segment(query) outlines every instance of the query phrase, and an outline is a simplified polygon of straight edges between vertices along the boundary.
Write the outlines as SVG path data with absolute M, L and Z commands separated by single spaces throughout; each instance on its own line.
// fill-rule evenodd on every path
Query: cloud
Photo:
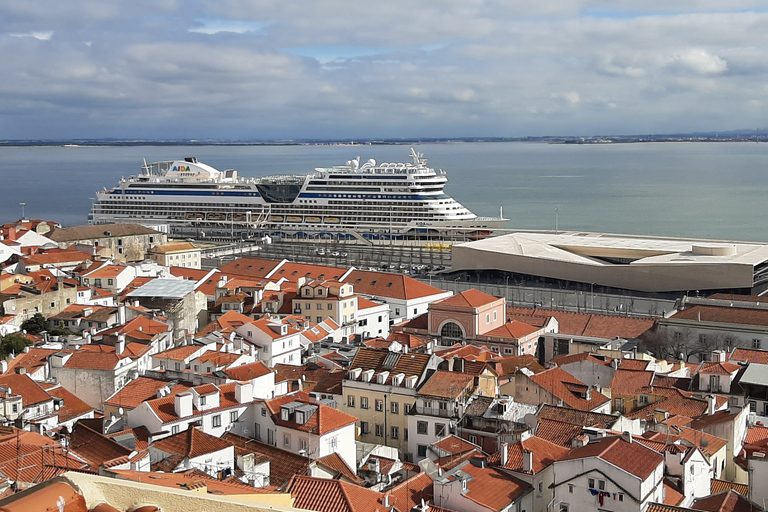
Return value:
M 5 78 L 0 84 L 0 138 L 38 138 L 106 136 L 131 137 L 249 138 L 345 137 L 579 134 L 617 130 L 625 133 L 733 129 L 765 117 L 765 87 L 768 80 L 768 14 L 759 2 L 621 1 L 494 2 L 489 0 L 360 3 L 338 0 L 319 3 L 306 1 L 203 0 L 117 3 L 77 0 L 65 3 L 46 1 L 0 4 L 0 52 Z

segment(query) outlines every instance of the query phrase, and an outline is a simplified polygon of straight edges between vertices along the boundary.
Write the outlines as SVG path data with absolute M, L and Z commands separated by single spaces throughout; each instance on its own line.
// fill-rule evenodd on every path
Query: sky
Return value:
M 768 1 L 646 0 L 436 0 L 371 2 L 331 0 L 130 0 L 0 0 L 0 139 L 232 139 L 236 140 L 467 137 L 506 137 L 555 135 L 657 134 L 763 128 L 768 108 Z

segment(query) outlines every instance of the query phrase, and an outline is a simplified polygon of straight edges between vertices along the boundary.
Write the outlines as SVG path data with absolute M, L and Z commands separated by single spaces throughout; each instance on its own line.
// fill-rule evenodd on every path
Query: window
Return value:
M 498 317 L 497 312 L 495 309 L 493 312 L 493 320 L 496 321 Z
M 383 400 L 377 399 L 375 401 L 375 410 L 378 412 L 382 412 L 384 409 L 384 405 Z
M 621 502 L 625 501 L 624 500 L 624 493 L 618 493 L 618 500 Z
M 347 400 L 347 406 L 351 408 L 354 408 L 355 406 L 355 396 L 353 395 L 348 395 Z
M 759 339 L 752 339 L 752 348 L 755 349 L 760 349 L 761 347 L 761 340 Z
M 448 322 L 441 328 L 441 337 L 452 338 L 463 338 L 463 332 L 460 326 L 453 322 Z
M 176 371 L 180 371 L 181 367 L 180 369 L 180 363 L 176 362 L 175 365 L 175 369 Z M 201 405 L 203 404 L 201 400 Z
M 221 426 L 221 415 L 216 415 L 212 417 L 212 427 L 216 428 Z
M 18 404 L 14 403 L 12 406 L 12 412 L 14 413 L 18 413 Z
M 317 303 L 316 308 L 318 310 L 322 310 L 322 305 L 321 303 Z
M 202 406 L 206 405 L 207 397 L 205 396 L 200 396 L 200 405 Z
M 538 492 L 541 493 L 543 492 L 543 482 L 539 482 L 538 485 Z
M 428 432 L 428 423 L 425 421 L 417 421 L 417 434 L 422 435 L 426 435 Z
M 360 402 L 360 408 L 363 409 L 368 409 L 369 407 L 368 398 L 366 397 L 361 397 Z
M 595 479 L 593 478 L 589 478 L 588 481 L 588 488 L 591 489 L 595 489 Z
M 291 443 L 290 434 L 286 433 L 284 433 L 283 440 L 284 446 L 288 446 L 289 447 Z
M 426 457 L 426 453 L 427 447 L 426 445 L 418 445 L 417 450 L 418 456 L 421 457 Z
M 599 480 L 598 483 L 598 489 L 602 491 L 605 491 L 606 487 L 606 481 L 602 480 Z
M 565 503 L 560 503 L 559 506 L 559 512 L 569 512 L 569 505 Z
M 644 405 L 649 403 L 649 399 L 648 395 L 641 394 L 640 396 L 639 394 L 639 403 Z
M 262 417 L 266 417 L 267 413 L 266 415 L 266 409 L 265 407 L 261 407 L 261 415 Z
M 333 307 L 332 303 L 328 303 L 327 306 L 327 310 L 332 310 L 333 308 Z
M 50 304 L 50 308 L 52 309 L 55 308 L 55 302 L 51 302 Z
M 403 431 L 404 436 L 403 439 L 404 441 L 408 441 L 409 439 L 409 430 L 408 428 L 404 428 L 404 433 Z
M 361 421 L 360 424 L 360 426 L 361 434 L 366 435 L 364 434 L 369 434 L 369 423 L 365 421 Z
M 391 428 L 391 433 L 390 437 L 393 439 L 398 439 L 399 437 L 399 427 L 395 426 L 394 426 L 392 427 Z
M 390 409 L 392 414 L 399 414 L 399 404 L 400 403 L 392 401 L 390 405 Z
M 490 313 L 486 313 L 486 319 L 485 317 L 486 324 L 489 324 L 490 322 Z
M 300 452 L 302 451 L 307 452 L 308 450 L 308 439 L 306 438 L 299 438 L 299 448 Z
M 384 426 L 381 424 L 375 424 L 375 435 L 378 437 L 383 437 L 384 435 Z
M 395 315 L 398 316 L 400 315 L 400 310 L 399 308 L 395 308 Z
M 172 435 L 180 433 L 179 432 L 179 425 L 173 425 L 171 429 L 171 433 Z
M 195 364 L 197 365 L 194 365 L 194 371 L 197 372 L 199 371 L 199 365 Z
M 441 423 L 436 423 L 435 426 L 435 436 L 438 437 L 442 437 L 444 436 L 446 431 L 445 428 L 445 424 Z
M 568 489 L 569 493 L 573 493 L 575 488 L 574 484 L 568 484 Z
M 477 436 L 473 435 L 470 435 L 469 441 L 474 444 L 477 444 Z
M 238 411 L 230 411 L 230 422 L 233 423 L 238 421 L 239 413 Z
M 306 303 L 305 308 L 306 309 L 308 310 L 311 309 L 311 303 Z
M 114 284 L 114 280 L 112 279 L 108 279 L 107 282 L 107 284 L 111 286 L 112 285 Z

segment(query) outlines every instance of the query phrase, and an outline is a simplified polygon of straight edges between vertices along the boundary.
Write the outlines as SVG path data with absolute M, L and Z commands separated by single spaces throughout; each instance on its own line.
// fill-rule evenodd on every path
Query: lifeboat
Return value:
M 307 217 L 306 218 L 306 222 L 309 223 L 318 223 L 322 222 L 320 217 L 310 216 Z
M 272 222 L 282 222 L 283 220 L 283 216 L 275 215 L 273 215 L 269 217 L 269 221 Z
M 298 223 L 302 221 L 302 217 L 298 216 L 288 216 L 286 219 L 287 222 Z
M 209 213 L 208 216 L 208 220 L 225 220 L 227 216 L 223 213 Z
M 325 223 L 334 224 L 341 222 L 339 221 L 341 220 L 337 217 L 325 217 L 324 219 Z
M 206 216 L 202 213 L 198 213 L 190 212 L 186 214 L 186 219 L 191 220 L 202 219 Z

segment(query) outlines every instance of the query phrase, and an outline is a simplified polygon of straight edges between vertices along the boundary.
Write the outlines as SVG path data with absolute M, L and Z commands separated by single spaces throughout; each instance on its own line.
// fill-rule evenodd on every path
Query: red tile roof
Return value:
M 727 362 L 702 362 L 699 367 L 697 373 L 728 375 L 738 372 L 742 367 L 738 364 Z
M 561 407 L 547 404 L 543 404 L 536 415 L 540 419 L 546 419 L 559 421 L 581 426 L 589 426 L 607 429 L 611 427 L 616 421 L 616 417 L 611 415 Z
M 295 508 L 311 510 L 319 512 L 388 512 L 389 509 L 382 504 L 384 494 L 376 491 L 338 480 L 332 480 L 303 476 L 297 476 L 292 479 L 287 490 L 295 499 L 293 504 Z
M 577 409 L 591 411 L 611 400 L 606 397 L 595 389 L 590 390 L 590 396 L 589 401 L 585 398 L 588 388 L 585 384 L 560 368 L 561 367 L 554 367 L 529 377 L 534 382 L 562 401 L 570 407 Z
M 451 399 L 457 399 L 463 394 L 468 394 L 473 386 L 474 376 L 462 373 L 443 371 L 437 371 L 418 389 L 418 395 Z
M 756 510 L 760 510 L 760 507 L 732 489 L 729 489 L 721 493 L 697 499 L 691 504 L 691 508 L 701 511 L 712 512 L 752 512 Z
M 452 296 L 433 303 L 433 306 L 449 306 L 463 308 L 470 308 L 475 309 L 490 304 L 499 300 L 499 298 L 485 293 L 479 290 L 473 288 L 456 294 Z
M 426 503 L 430 503 L 434 497 L 433 486 L 433 482 L 427 473 L 421 472 L 414 476 L 389 489 L 386 493 L 390 495 L 390 505 L 401 512 L 410 512 L 415 506 L 420 505 L 422 500 Z M 430 511 L 434 509 L 430 504 Z
M 565 447 L 536 436 L 532 436 L 522 441 L 507 446 L 507 464 L 501 465 L 501 453 L 499 452 L 489 457 L 489 463 L 513 471 L 523 473 L 523 451 L 526 450 L 532 453 L 532 470 L 526 473 L 538 473 L 548 467 L 554 462 L 564 457 L 569 453 L 569 449 Z
M 748 484 L 740 484 L 728 481 L 716 479 L 712 479 L 710 486 L 710 494 L 717 494 L 731 489 L 735 491 L 744 496 L 748 495 L 749 489 Z
M 170 459 L 174 460 L 175 464 L 165 466 L 172 471 L 184 457 L 195 458 L 231 447 L 232 445 L 226 441 L 205 433 L 199 429 L 194 427 L 190 427 L 183 431 L 173 435 L 154 441 L 151 446 L 170 455 Z
M 228 432 L 219 438 L 236 447 L 237 454 L 248 453 L 252 453 L 256 454 L 261 458 L 266 457 L 270 462 L 270 484 L 280 486 L 286 485 L 291 480 L 294 475 L 306 475 L 312 463 L 311 459 L 253 439 Z
M 539 418 L 536 432 L 536 436 L 557 445 L 570 448 L 573 439 L 582 433 L 582 426 L 580 425 L 567 422 L 563 422 L 551 419 Z
M 403 300 L 411 300 L 445 293 L 444 291 L 402 274 L 356 270 L 352 270 L 344 281 L 353 285 L 355 292 L 373 296 L 392 298 Z
M 60 385 L 59 384 L 49 385 L 41 384 L 50 396 L 61 399 L 64 401 L 62 406 L 57 410 L 59 422 L 63 422 L 87 414 L 95 409 L 90 406 L 75 395 Z
M 314 403 L 306 398 L 306 394 L 300 394 L 287 395 L 274 399 L 265 402 L 273 415 L 273 422 L 277 425 L 292 429 L 317 435 L 323 435 L 334 431 L 357 422 L 357 418 L 351 415 L 325 405 L 318 403 Z M 280 406 L 293 401 L 314 405 L 318 407 L 317 411 L 303 424 L 299 424 L 294 420 L 283 421 L 280 416 Z
M 173 385 L 167 381 L 140 376 L 131 381 L 105 401 L 105 405 L 109 405 L 115 407 L 122 407 L 129 410 L 137 407 L 144 401 L 156 398 L 159 390 L 165 387 L 173 388 L 175 394 L 176 393 L 188 390 L 189 386 L 177 383 Z
M 97 468 L 103 465 L 108 465 L 112 461 L 125 459 L 132 454 L 132 450 L 124 446 L 81 423 L 77 423 L 74 428 L 70 437 L 70 448 L 79 455 L 86 459 L 92 467 Z
M 742 348 L 736 348 L 733 352 L 730 358 L 731 361 L 738 361 L 751 362 L 761 364 L 768 364 L 768 350 L 761 350 Z
M 485 333 L 481 336 L 496 337 L 501 337 L 517 339 L 527 336 L 539 330 L 540 328 L 514 320 L 506 322 L 504 325 Z
M 646 386 L 650 386 L 654 378 L 655 373 L 651 371 L 643 371 L 620 369 L 615 372 L 610 385 L 610 388 L 613 395 L 629 395 L 634 396 L 639 389 Z
M 757 309 L 733 307 L 696 305 L 683 310 L 679 311 L 672 316 L 671 319 L 693 320 L 700 322 L 711 322 L 726 323 L 742 325 L 750 325 L 763 326 L 768 325 L 768 310 L 762 309 Z
M 657 467 L 664 462 L 664 457 L 659 453 L 650 449 L 638 442 L 626 442 L 619 436 L 601 438 L 582 447 L 572 449 L 564 456 L 562 460 L 573 460 L 592 457 L 597 457 L 627 472 L 644 480 L 650 476 Z
M 566 334 L 611 339 L 618 337 L 629 339 L 636 338 L 649 329 L 654 326 L 654 320 L 633 318 L 620 316 L 591 314 L 516 307 L 507 307 L 507 317 L 516 319 L 532 325 L 544 325 L 548 317 L 553 317 L 558 321 L 559 333 Z
M 240 381 L 255 379 L 273 372 L 262 362 L 257 360 L 257 362 L 236 366 L 238 367 L 224 369 L 223 371 L 229 379 Z
M 323 457 L 317 459 L 317 462 L 338 473 L 338 475 L 342 476 L 356 483 L 360 484 L 364 481 L 358 477 L 354 469 L 350 468 L 343 458 L 336 452 L 335 452 Z
M 24 408 L 37 404 L 41 404 L 52 400 L 52 396 L 47 393 L 38 383 L 34 381 L 26 374 L 5 374 L 0 376 L 0 386 L 11 389 L 13 395 L 22 395 L 22 404 Z
M 467 483 L 467 492 L 463 495 L 469 499 L 492 511 L 497 512 L 505 508 L 532 489 L 529 484 L 497 469 L 490 467 L 481 468 L 474 465 L 470 462 L 461 467 L 461 471 L 467 473 L 472 477 Z

